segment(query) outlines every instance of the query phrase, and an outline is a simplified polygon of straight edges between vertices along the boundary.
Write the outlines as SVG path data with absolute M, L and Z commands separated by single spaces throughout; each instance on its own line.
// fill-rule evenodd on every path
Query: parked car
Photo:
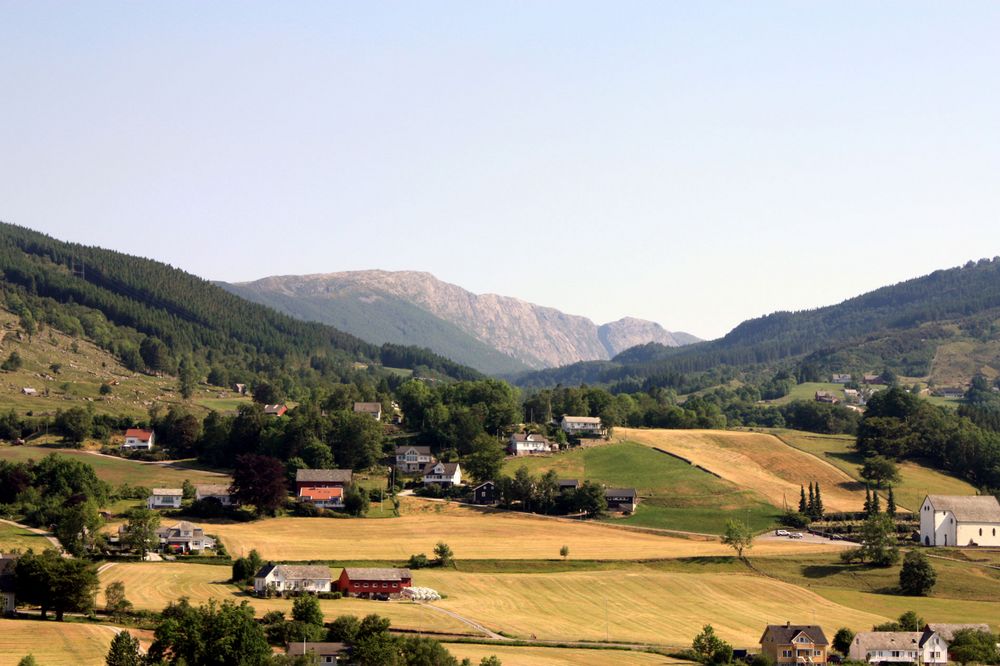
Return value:
M 788 537 L 792 539 L 801 539 L 803 538 L 803 534 L 799 532 L 794 532 L 796 533 L 792 533 L 788 534 Z
M 787 537 L 790 534 L 788 530 L 780 529 L 775 530 L 775 535 L 781 537 L 779 536 L 783 536 Z

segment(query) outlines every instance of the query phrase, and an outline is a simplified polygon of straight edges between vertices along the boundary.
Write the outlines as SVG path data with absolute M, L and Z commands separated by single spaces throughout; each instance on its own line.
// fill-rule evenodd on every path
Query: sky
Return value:
M 514 2 L 61 2 L 0 0 L 0 219 L 70 240 L 155 258 L 209 279 L 240 281 L 275 275 L 373 269 L 426 271 L 475 292 L 510 295 L 603 322 L 634 315 L 707 338 L 720 336 L 747 317 L 830 304 L 881 286 L 1000 253 L 1000 10 L 998 2 Z

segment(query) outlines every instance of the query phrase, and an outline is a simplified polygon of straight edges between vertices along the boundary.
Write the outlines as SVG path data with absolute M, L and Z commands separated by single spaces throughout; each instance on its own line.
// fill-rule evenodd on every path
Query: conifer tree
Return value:
M 871 515 L 871 511 L 872 507 L 871 502 L 871 493 L 870 486 L 866 485 L 866 497 L 863 510 L 866 517 Z
M 815 504 L 814 508 L 815 512 L 813 518 L 816 520 L 821 520 L 824 516 L 825 510 L 822 499 L 821 494 L 820 486 L 818 482 L 815 483 Z
M 872 493 L 871 512 L 874 515 L 880 514 L 881 510 L 880 499 L 877 491 Z
M 888 489 L 886 512 L 889 516 L 894 518 L 896 514 L 897 509 L 894 497 L 894 491 L 892 486 L 890 485 Z
M 807 514 L 811 517 L 815 518 L 815 502 L 814 487 L 812 482 L 810 482 L 808 491 Z
M 805 515 L 808 511 L 808 508 L 806 499 L 806 495 L 804 486 L 800 486 L 800 496 L 798 512 Z

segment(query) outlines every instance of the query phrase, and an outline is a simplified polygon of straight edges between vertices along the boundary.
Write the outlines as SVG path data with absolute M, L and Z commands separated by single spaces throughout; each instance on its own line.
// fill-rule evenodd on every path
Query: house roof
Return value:
M 353 407 L 353 412 L 374 413 L 378 413 L 382 411 L 382 405 L 378 402 L 354 402 Z
M 299 656 L 307 654 L 315 654 L 319 656 L 333 656 L 345 654 L 348 650 L 347 644 L 339 642 L 294 642 L 287 644 L 286 650 L 286 654 L 290 656 Z
M 968 629 L 982 632 L 991 633 L 990 625 L 983 623 L 968 623 L 964 624 L 948 623 L 930 623 L 925 626 L 925 631 L 934 632 L 938 633 L 945 641 L 950 643 L 954 638 L 955 633 L 961 630 Z
M 183 496 L 183 490 L 179 488 L 155 488 L 151 489 L 151 495 L 168 496 Z
M 481 483 L 473 488 L 473 491 L 477 490 L 480 488 L 489 484 L 490 485 L 495 486 L 495 482 L 492 480 L 488 480 Z
M 348 469 L 300 469 L 296 471 L 296 482 L 308 483 L 311 482 L 329 482 L 350 483 L 354 474 Z
M 791 644 L 793 638 L 800 633 L 804 633 L 808 637 L 817 645 L 828 645 L 829 643 L 825 636 L 821 627 L 817 625 L 796 625 L 787 624 L 783 625 L 767 625 L 759 643 L 763 644 L 764 640 L 770 634 L 776 644 Z
M 455 462 L 447 463 L 437 463 L 426 463 L 423 472 L 425 475 L 433 473 L 434 468 L 438 466 L 442 466 L 444 475 L 452 476 L 459 467 L 459 463 Z
M 533 433 L 517 433 L 510 436 L 514 443 L 521 442 L 529 442 L 527 441 L 543 443 L 549 443 L 549 440 L 545 436 Z
M 176 533 L 176 538 L 183 538 L 179 535 L 186 530 L 191 533 L 191 538 L 200 536 L 204 536 L 203 528 L 187 521 L 182 521 L 170 526 L 161 527 L 156 530 L 157 535 L 169 538 L 171 535 Z
M 410 570 L 401 568 L 343 568 L 350 580 L 375 581 L 399 581 L 412 578 Z
M 266 414 L 281 414 L 287 411 L 287 407 L 282 404 L 276 404 L 272 405 L 264 405 L 263 412 Z
M 415 446 L 397 446 L 395 450 L 397 455 L 404 453 L 407 451 L 412 450 L 416 451 L 418 454 L 427 455 L 431 455 L 431 446 Z
M 557 481 L 560 488 L 567 487 L 578 488 L 580 484 L 579 479 L 561 479 Z
M 570 422 L 592 424 L 596 425 L 600 425 L 600 417 L 578 416 L 571 416 L 567 415 L 563 417 L 563 422 Z
M 320 487 L 302 486 L 298 492 L 298 497 L 314 501 L 324 501 L 338 498 L 343 496 L 343 489 L 339 487 Z
M 858 647 L 863 654 L 871 651 L 888 650 L 918 650 L 923 644 L 925 640 L 931 636 L 934 632 L 907 632 L 872 631 L 868 632 L 860 632 L 855 636 L 854 645 Z
M 950 511 L 958 521 L 1000 523 L 1000 503 L 994 495 L 972 496 L 928 495 L 928 498 L 936 511 Z
M 141 441 L 149 441 L 153 434 L 153 430 L 148 430 L 136 428 L 128 428 L 125 433 L 125 437 L 128 438 L 133 437 Z
M 225 484 L 200 484 L 195 486 L 196 493 L 202 495 L 223 495 L 227 496 L 230 495 L 229 486 Z
M 604 492 L 605 497 L 629 497 L 634 498 L 638 495 L 634 488 L 607 488 Z
M 265 565 L 255 574 L 255 578 L 264 578 L 277 568 L 285 580 L 293 579 L 332 579 L 329 567 L 316 565 L 276 565 L 270 563 Z

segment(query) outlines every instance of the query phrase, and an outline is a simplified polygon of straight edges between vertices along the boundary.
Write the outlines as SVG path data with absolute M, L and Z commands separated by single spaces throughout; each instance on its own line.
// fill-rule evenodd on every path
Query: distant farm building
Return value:
M 304 566 L 292 565 L 277 565 L 270 563 L 261 568 L 254 576 L 254 590 L 257 595 L 295 593 L 318 593 L 331 591 L 332 583 L 332 575 L 328 567 L 309 565 Z
M 368 414 L 373 417 L 376 421 L 380 421 L 382 417 L 382 405 L 378 402 L 353 402 L 353 411 L 356 413 L 361 413 Z
M 768 625 L 759 641 L 761 648 L 761 654 L 768 658 L 771 663 L 778 664 L 826 664 L 830 644 L 819 625 L 794 625 L 787 623 L 783 625 Z
M 563 431 L 572 436 L 598 436 L 603 435 L 604 431 L 599 417 L 580 416 L 571 416 L 567 415 L 562 418 L 560 426 Z
M 195 486 L 196 493 L 195 500 L 214 500 L 223 506 L 232 506 L 238 504 L 229 491 L 229 486 L 225 484 L 200 484 Z
M 550 453 L 558 450 L 559 446 L 557 442 L 552 442 L 542 435 L 530 433 L 515 433 L 510 436 L 508 447 L 508 453 L 515 456 L 545 453 Z
M 446 463 L 438 462 L 433 464 L 429 464 L 425 467 L 422 478 L 424 485 L 437 484 L 443 487 L 447 487 L 461 485 L 462 481 L 462 472 L 459 463 Z
M 948 662 L 948 643 L 934 631 L 870 631 L 858 633 L 852 641 L 848 656 L 853 661 L 884 664 L 888 663 L 899 664 L 939 664 L 943 666 Z
M 14 614 L 16 609 L 16 599 L 15 595 L 16 579 L 14 571 L 16 565 L 17 555 L 0 555 L 0 616 Z
M 960 496 L 928 495 L 921 506 L 920 515 L 920 540 L 924 546 L 1000 546 L 1000 503 L 994 495 L 974 496 Z
M 835 373 L 832 376 L 832 383 L 845 384 L 852 382 L 852 376 L 849 374 Z
M 815 391 L 815 401 L 817 402 L 833 404 L 837 404 L 839 400 L 834 394 L 826 391 Z
M 479 505 L 493 505 L 497 503 L 498 499 L 495 481 L 488 480 L 473 488 L 473 503 Z
M 635 511 L 638 502 L 637 493 L 634 488 L 607 488 L 604 492 L 606 502 L 609 510 L 631 513 Z
M 412 575 L 408 569 L 392 568 L 343 568 L 337 583 L 337 588 L 344 596 L 357 596 L 366 597 L 377 594 L 393 597 L 400 595 L 403 589 L 412 586 Z
M 273 405 L 264 405 L 263 412 L 266 415 L 271 416 L 275 416 L 279 417 L 284 415 L 287 411 L 287 406 L 283 404 L 275 404 Z
M 137 428 L 128 428 L 125 433 L 125 440 L 121 448 L 131 450 L 152 450 L 154 446 L 155 436 L 155 431 Z
M 153 488 L 147 502 L 147 508 L 152 509 L 177 509 L 181 507 L 183 496 L 183 491 L 179 488 Z
M 395 451 L 396 467 L 401 472 L 408 473 L 421 471 L 428 463 L 436 463 L 437 461 L 429 446 L 414 446 L 397 446 Z

